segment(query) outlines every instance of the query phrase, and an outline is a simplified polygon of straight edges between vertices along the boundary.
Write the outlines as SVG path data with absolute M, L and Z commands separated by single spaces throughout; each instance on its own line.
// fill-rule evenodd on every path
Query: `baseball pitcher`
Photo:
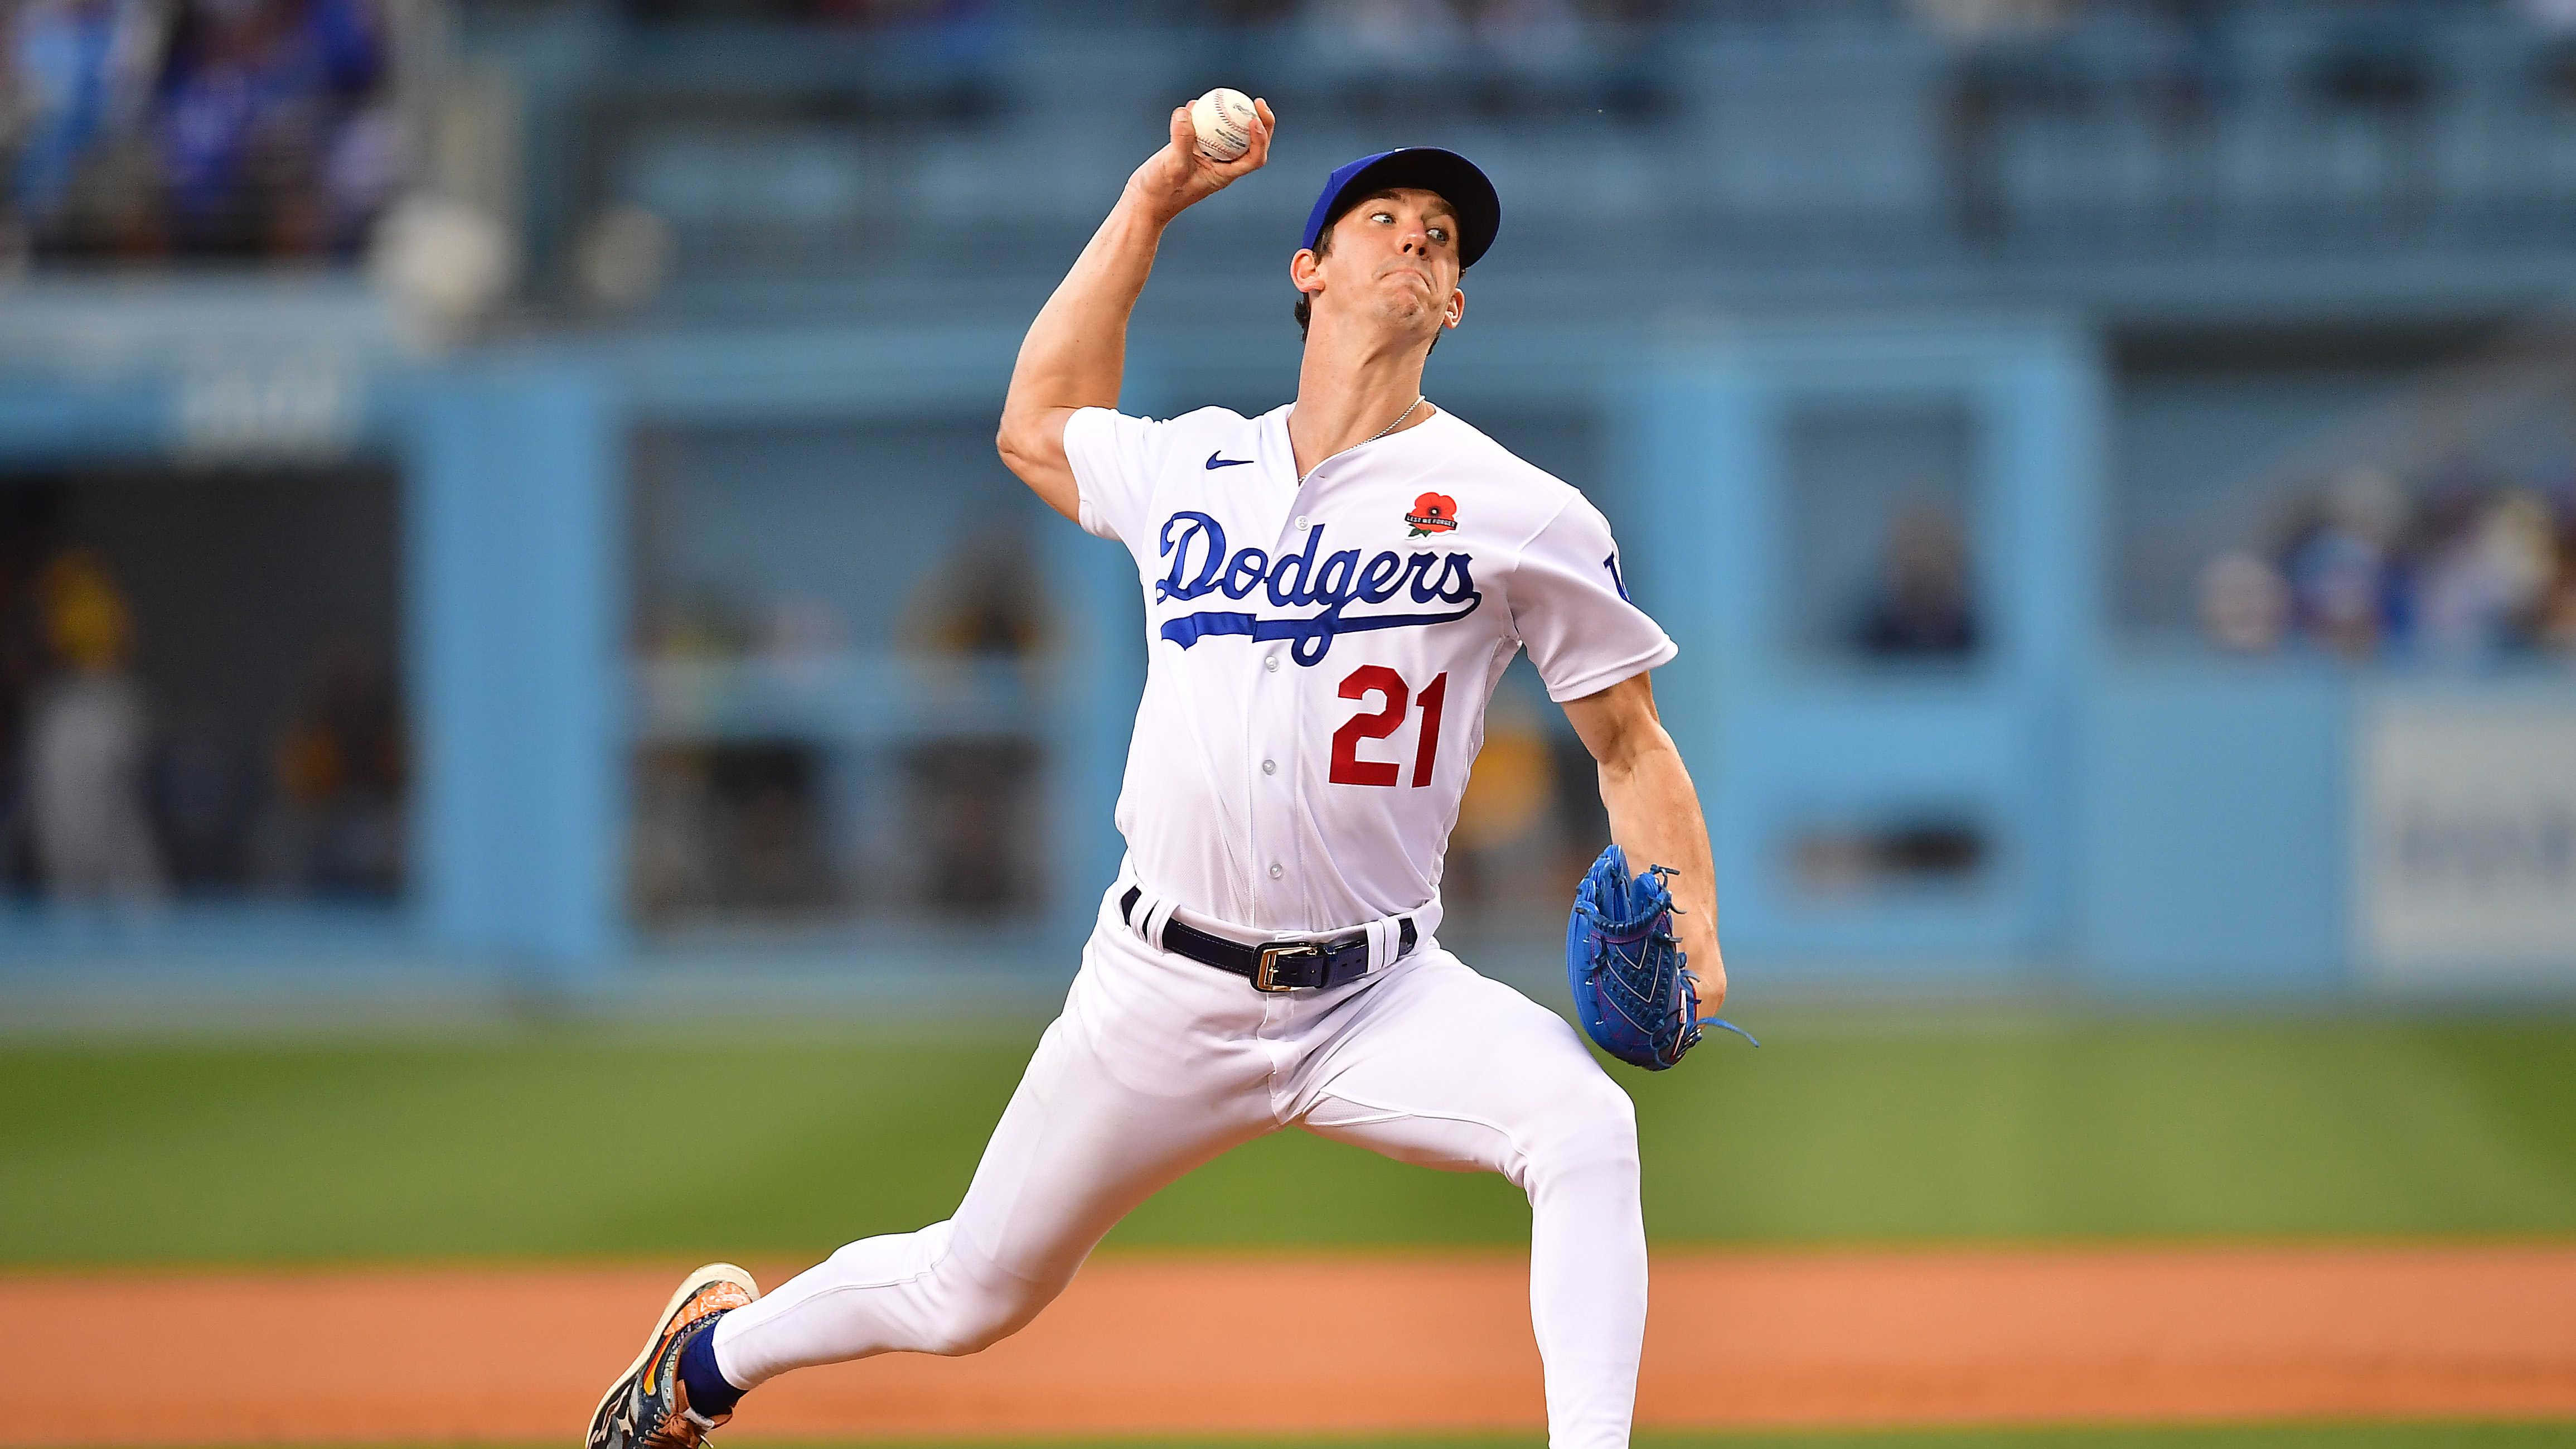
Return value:
M 1497 679 L 1524 648 L 1594 758 L 1616 846 L 1585 884 L 1568 938 L 1580 1019 L 1607 1047 L 1645 1066 L 1666 1066 L 1696 1038 L 1698 1005 L 1723 1002 L 1710 851 L 1694 788 L 1655 711 L 1648 676 L 1676 647 L 1629 598 L 1609 525 L 1589 501 L 1423 396 L 1426 356 L 1465 311 L 1461 277 L 1496 240 L 1500 204 L 1486 176 L 1454 152 L 1414 147 L 1362 158 L 1330 174 L 1288 267 L 1305 348 L 1295 401 L 1256 418 L 1210 407 L 1162 422 L 1117 413 L 1127 321 L 1171 221 L 1266 162 L 1275 119 L 1264 103 L 1239 159 L 1203 155 L 1186 107 L 1171 114 L 1169 144 L 1144 163 L 1025 336 L 999 426 L 1001 457 L 1050 507 L 1131 555 L 1146 605 L 1150 660 L 1116 819 L 1128 845 L 1060 1016 L 1044 1034 L 952 1219 L 850 1244 L 763 1298 L 741 1269 L 711 1264 L 685 1281 L 590 1425 L 590 1449 L 696 1445 L 750 1390 L 791 1369 L 896 1351 L 973 1354 L 1030 1323 L 1119 1218 L 1178 1175 L 1240 1143 L 1292 1126 L 1423 1166 L 1502 1173 L 1532 1202 L 1531 1305 L 1555 1447 L 1611 1449 L 1629 1436 L 1649 1277 L 1632 1105 L 1561 1017 L 1472 970 L 1438 944 L 1443 856 Z

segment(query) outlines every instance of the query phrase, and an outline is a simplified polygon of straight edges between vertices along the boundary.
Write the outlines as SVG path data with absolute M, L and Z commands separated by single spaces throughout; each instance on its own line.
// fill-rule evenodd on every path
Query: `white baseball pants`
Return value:
M 1394 965 L 1332 991 L 1259 994 L 1242 978 L 1148 946 L 1121 921 L 1108 901 L 1060 1017 L 1046 1030 L 953 1218 L 916 1232 L 861 1239 L 718 1323 L 716 1363 L 730 1381 L 749 1388 L 789 1369 L 904 1350 L 957 1356 L 982 1350 L 1025 1325 L 1059 1294 L 1106 1231 L 1152 1193 L 1198 1164 L 1248 1140 L 1291 1125 L 1426 1167 L 1500 1172 L 1527 1192 L 1533 1208 L 1531 1303 L 1554 1449 L 1609 1449 L 1627 1444 L 1648 1294 L 1633 1107 L 1562 1019 L 1428 942 Z

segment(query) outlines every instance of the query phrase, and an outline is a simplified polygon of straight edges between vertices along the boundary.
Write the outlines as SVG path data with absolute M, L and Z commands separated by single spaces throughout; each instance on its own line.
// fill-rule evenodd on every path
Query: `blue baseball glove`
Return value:
M 1722 1018 L 1698 1018 L 1698 985 L 1672 930 L 1673 905 L 1665 877 L 1676 872 L 1659 865 L 1632 877 L 1621 849 L 1614 843 L 1598 858 L 1578 886 L 1567 934 L 1567 966 L 1577 1016 L 1588 1035 L 1613 1057 L 1652 1071 L 1670 1067 L 1701 1039 L 1703 1025 L 1715 1025 L 1757 1041 Z

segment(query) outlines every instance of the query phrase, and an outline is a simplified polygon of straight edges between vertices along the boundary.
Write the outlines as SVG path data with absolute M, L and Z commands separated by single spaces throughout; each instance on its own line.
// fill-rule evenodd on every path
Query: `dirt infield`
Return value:
M 2312 1417 L 2576 1416 L 2576 1246 L 1665 1255 L 1658 1260 L 1639 1421 L 1664 1427 Z M 1519 1256 L 1119 1256 L 1095 1262 L 1035 1326 L 986 1354 L 963 1361 L 897 1356 L 794 1375 L 748 1400 L 733 1436 L 1365 1431 L 1403 1429 L 1541 1429 L 1541 1397 Z M 622 1365 L 683 1264 L 648 1268 L 415 1270 L 172 1276 L 31 1275 L 0 1278 L 12 1381 L 41 1386 L 0 1419 L 0 1444 L 572 1439 L 606 1376 Z

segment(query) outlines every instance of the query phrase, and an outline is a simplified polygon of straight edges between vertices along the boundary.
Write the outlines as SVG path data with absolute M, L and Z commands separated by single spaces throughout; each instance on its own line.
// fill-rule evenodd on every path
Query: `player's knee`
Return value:
M 1544 1177 L 1604 1173 L 1634 1178 L 1639 1167 L 1635 1110 L 1627 1094 L 1605 1075 L 1595 1074 L 1561 1092 L 1529 1138 L 1528 1149 L 1534 1175 Z
M 1008 1334 L 993 1320 L 960 1319 L 950 1323 L 921 1347 L 932 1356 L 961 1357 L 981 1352 L 998 1342 Z
M 952 1243 L 940 1256 L 932 1275 L 938 1307 L 927 1352 L 953 1358 L 981 1352 L 1023 1328 L 1063 1286 L 1049 1287 L 1009 1273 L 981 1255 Z
M 943 1221 L 901 1238 L 867 1239 L 848 1245 L 833 1256 L 833 1266 L 852 1284 L 893 1290 L 901 1306 L 892 1310 L 905 1324 L 900 1346 L 911 1351 L 954 1357 L 980 1352 L 1027 1324 L 1052 1295 L 1039 1285 L 1011 1275 L 960 1238 L 953 1221 Z
M 1034 1295 L 989 1288 L 957 1296 L 925 1351 L 939 1356 L 958 1357 L 982 1352 L 1021 1329 L 1033 1318 L 1044 1303 Z

